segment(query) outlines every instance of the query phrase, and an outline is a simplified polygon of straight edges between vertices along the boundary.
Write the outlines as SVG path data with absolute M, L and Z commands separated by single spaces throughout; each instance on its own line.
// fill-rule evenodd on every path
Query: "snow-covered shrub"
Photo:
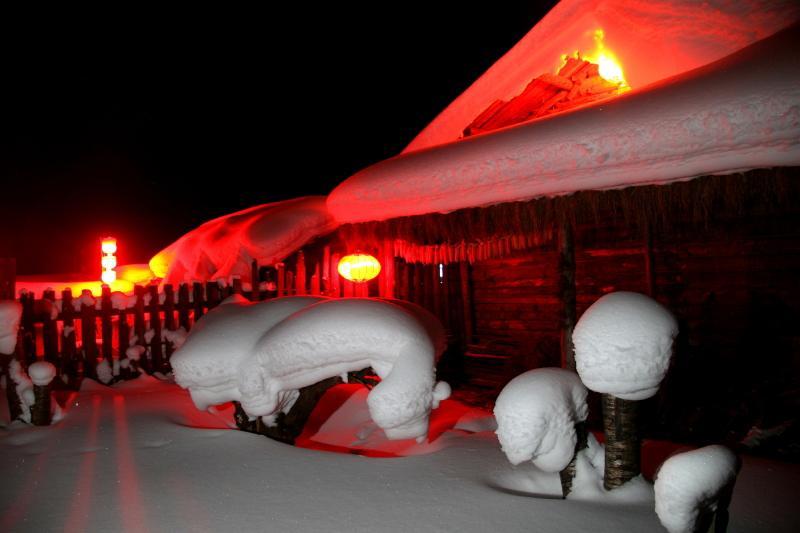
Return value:
M 35 402 L 35 397 L 33 389 L 33 384 L 30 378 L 26 373 L 18 360 L 14 359 L 9 363 L 9 376 L 11 379 L 11 383 L 7 382 L 7 386 L 13 385 L 20 401 L 21 414 L 19 418 L 24 421 L 30 423 L 31 421 L 31 413 L 30 408 Z
M 421 321 L 404 307 L 383 300 L 356 298 L 324 301 L 297 312 L 266 332 L 256 345 L 254 356 L 242 362 L 239 374 L 239 387 L 242 407 L 251 416 L 270 416 L 279 410 L 281 394 L 313 384 L 327 378 L 371 366 L 382 380 L 368 395 L 367 402 L 371 417 L 390 439 L 416 438 L 421 440 L 427 435 L 429 412 L 448 396 L 451 388 L 445 383 L 435 383 L 434 344 Z
M 550 472 L 562 471 L 573 457 L 577 440 L 575 425 L 586 420 L 589 411 L 586 402 L 587 390 L 576 373 L 558 368 L 542 368 L 526 372 L 516 377 L 504 387 L 497 399 L 494 411 L 498 426 L 497 434 L 503 450 L 511 463 L 516 465 L 530 459 L 540 469 Z
M 12 300 L 4 300 L 0 302 L 0 354 L 12 354 L 15 350 L 17 339 L 17 334 L 22 313 L 22 307 L 19 302 Z
M 262 335 L 276 324 L 295 312 L 325 299 L 321 297 L 287 297 L 252 303 L 238 295 L 226 299 L 221 304 L 202 317 L 192 329 L 181 347 L 175 351 L 170 360 L 177 383 L 182 387 L 188 389 L 195 404 L 200 409 L 205 409 L 212 405 L 239 400 L 238 373 L 240 364 L 254 353 L 255 344 Z
M 641 400 L 651 397 L 656 393 L 669 365 L 673 341 L 678 331 L 677 322 L 670 312 L 656 301 L 642 294 L 630 292 L 615 292 L 603 296 L 588 308 L 575 327 L 573 335 L 577 371 L 585 385 L 593 391 L 610 394 L 625 400 Z
M 719 505 L 726 506 L 738 473 L 739 463 L 734 453 L 724 446 L 714 445 L 672 456 L 663 463 L 658 472 L 655 482 L 655 510 L 663 526 L 671 533 L 690 533 L 696 530 L 699 520 L 710 518 L 710 514 L 717 511 Z

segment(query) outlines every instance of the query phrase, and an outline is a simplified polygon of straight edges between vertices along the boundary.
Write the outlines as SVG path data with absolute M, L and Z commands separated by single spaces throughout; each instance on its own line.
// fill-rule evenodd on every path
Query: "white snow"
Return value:
M 20 416 L 22 420 L 29 423 L 31 419 L 30 407 L 35 403 L 35 396 L 33 390 L 33 384 L 30 378 L 23 369 L 19 361 L 14 358 L 9 364 L 9 375 L 15 387 L 17 395 L 20 400 L 22 413 Z M 8 380 L 6 386 L 9 386 Z
M 96 369 L 97 376 L 100 382 L 104 384 L 110 384 L 114 377 L 112 366 L 108 360 L 104 359 L 99 363 L 97 364 Z
M 558 472 L 564 469 L 573 457 L 577 440 L 575 425 L 586 420 L 589 411 L 586 403 L 587 391 L 576 373 L 558 368 L 542 368 L 526 372 L 516 377 L 504 387 L 496 401 L 494 412 L 498 424 L 497 434 L 503 450 L 511 463 L 515 465 L 530 460 L 539 468 L 547 472 Z
M 323 300 L 323 297 L 289 297 L 273 299 L 257 303 L 251 303 L 239 295 L 233 295 L 201 318 L 189 333 L 184 343 L 172 356 L 170 361 L 178 384 L 189 390 L 198 408 L 205 409 L 209 406 L 240 399 L 237 374 L 242 361 L 254 353 L 255 344 L 262 335 L 280 321 L 299 310 Z
M 229 404 L 211 412 L 196 411 L 187 393 L 176 386 L 145 377 L 108 388 L 86 380 L 80 392 L 67 400 L 64 419 L 54 426 L 32 427 L 18 422 L 0 429 L 0 531 L 106 532 L 111 531 L 228 531 L 337 532 L 452 531 L 471 533 L 518 531 L 618 533 L 624 531 L 658 531 L 660 527 L 651 502 L 620 505 L 604 501 L 559 500 L 530 497 L 551 489 L 559 495 L 558 475 L 542 473 L 529 462 L 512 468 L 490 430 L 472 434 L 462 422 L 450 423 L 434 442 L 417 445 L 410 441 L 390 443 L 416 447 L 409 456 L 386 459 L 292 447 L 255 435 L 231 429 L 233 409 Z M 796 487 L 800 480 L 800 466 L 746 457 L 731 504 L 730 532 L 796 532 Z M 345 404 L 358 422 L 348 426 L 346 417 L 336 416 L 340 442 L 354 442 L 368 411 L 363 393 Z M 440 409 L 432 413 L 431 427 L 439 427 L 439 418 L 452 411 Z M 0 393 L 0 418 L 7 422 L 5 395 Z
M 232 276 L 238 276 L 244 281 L 250 282 L 252 261 L 256 260 L 261 265 L 271 265 L 282 260 L 314 238 L 334 230 L 337 226 L 325 207 L 325 197 L 310 196 L 257 206 L 212 220 L 189 232 L 160 252 L 149 261 L 150 270 L 167 283 L 179 283 L 197 280 L 204 281 L 226 279 Z
M 656 301 L 642 294 L 622 291 L 608 294 L 600 298 L 587 309 L 574 328 L 573 339 L 577 371 L 584 384 L 593 391 L 610 394 L 626 400 L 640 400 L 648 398 L 655 394 L 667 370 L 672 353 L 672 343 L 678 331 L 677 322 L 670 312 Z
M 56 368 L 52 363 L 45 361 L 36 361 L 28 367 L 28 374 L 33 384 L 37 386 L 48 386 L 56 374 Z
M 389 302 L 375 299 L 354 298 L 323 301 L 296 313 L 266 332 L 255 347 L 255 356 L 242 361 L 239 371 L 239 386 L 242 408 L 251 416 L 268 416 L 280 410 L 281 394 L 314 384 L 324 379 L 371 366 L 382 380 L 370 393 L 367 399 L 372 418 L 390 439 L 425 438 L 428 431 L 428 419 L 431 408 L 450 394 L 449 385 L 435 384 L 434 345 L 425 328 L 416 316 L 402 307 Z
M 734 453 L 724 446 L 712 445 L 706 447 L 672 456 L 663 463 L 657 475 L 655 483 L 655 510 L 663 526 L 671 533 L 690 533 L 695 530 L 696 521 L 704 511 L 715 511 L 720 499 L 725 497 L 724 493 L 732 488 L 736 480 L 738 469 L 738 462 Z
M 363 170 L 343 182 L 328 196 L 328 208 L 340 224 L 379 220 L 567 194 L 577 191 L 619 188 L 634 185 L 660 184 L 712 174 L 726 174 L 749 169 L 800 164 L 800 65 L 796 52 L 800 30 L 793 27 L 707 66 L 592 106 L 431 148 L 403 154 Z
M 2 300 L 0 303 L 0 354 L 12 354 L 15 350 L 17 339 L 17 335 L 22 313 L 22 307 L 20 303 L 13 300 Z
M 166 341 L 170 342 L 175 350 L 180 348 L 185 342 L 188 335 L 187 331 L 182 327 L 181 327 L 176 330 L 162 330 L 162 335 Z
M 595 47 L 594 30 L 603 29 L 604 46 L 618 58 L 630 87 L 637 89 L 717 60 L 789 26 L 800 18 L 800 5 L 794 0 L 739 0 L 735 2 L 699 2 L 695 0 L 562 0 L 512 48 L 433 120 L 403 151 L 410 152 L 459 139 L 464 128 L 495 100 L 508 100 L 522 91 L 532 78 L 546 72 L 555 72 L 562 55 L 580 51 L 584 56 Z

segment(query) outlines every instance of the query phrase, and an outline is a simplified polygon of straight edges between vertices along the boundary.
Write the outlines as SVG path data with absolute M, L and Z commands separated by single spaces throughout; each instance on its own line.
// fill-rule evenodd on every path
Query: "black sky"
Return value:
M 103 23 L 37 25 L 29 22 L 7 39 L 0 52 L 5 96 L 0 101 L 0 256 L 17 257 L 19 273 L 92 272 L 96 271 L 98 239 L 108 232 L 120 238 L 120 262 L 144 262 L 159 249 L 203 221 L 248 206 L 308 194 L 324 194 L 357 170 L 399 152 L 427 123 L 532 27 L 555 2 L 487 3 L 476 7 L 464 2 L 431 5 L 386 2 L 379 9 L 338 3 L 321 7 L 304 5 L 259 11 L 109 14 Z

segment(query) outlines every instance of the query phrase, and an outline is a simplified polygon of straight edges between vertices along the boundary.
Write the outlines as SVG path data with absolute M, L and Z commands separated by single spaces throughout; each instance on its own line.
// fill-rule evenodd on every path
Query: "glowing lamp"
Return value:
M 101 250 L 103 254 L 101 260 L 101 265 L 103 269 L 101 276 L 101 280 L 106 284 L 110 284 L 116 280 L 116 273 L 114 269 L 117 265 L 117 259 L 115 255 L 117 248 L 117 243 L 115 238 L 111 237 L 105 237 L 101 243 Z
M 116 253 L 117 249 L 117 242 L 115 238 L 111 237 L 107 237 L 102 240 L 101 247 L 102 252 L 107 255 L 111 255 Z
M 356 283 L 366 282 L 377 277 L 381 270 L 380 262 L 373 256 L 366 254 L 357 253 L 342 257 L 339 262 L 337 268 L 338 272 L 343 278 Z

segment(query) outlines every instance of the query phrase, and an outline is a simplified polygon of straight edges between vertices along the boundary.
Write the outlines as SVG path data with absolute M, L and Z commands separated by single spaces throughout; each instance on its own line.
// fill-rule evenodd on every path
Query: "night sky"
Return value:
M 324 194 L 357 170 L 397 153 L 445 107 L 534 25 L 556 2 L 486 3 L 480 8 L 457 2 L 436 6 L 382 2 L 380 10 L 337 3 L 323 8 L 307 5 L 254 12 L 189 12 L 167 17 L 159 13 L 116 14 L 100 25 L 25 28 L 2 49 L 4 94 L 0 124 L 0 257 L 17 257 L 19 274 L 78 272 L 97 274 L 99 239 L 109 233 L 120 239 L 120 263 L 141 262 L 188 230 L 209 219 L 244 207 L 309 194 Z

